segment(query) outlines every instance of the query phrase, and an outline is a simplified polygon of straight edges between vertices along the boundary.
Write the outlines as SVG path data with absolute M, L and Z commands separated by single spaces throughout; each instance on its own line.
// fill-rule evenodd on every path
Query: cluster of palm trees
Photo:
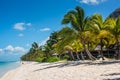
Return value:
M 41 46 L 40 48 L 39 46 L 35 41 L 32 45 L 32 46 L 29 51 L 30 52 L 28 52 L 24 55 L 21 57 L 21 60 L 27 61 L 25 60 L 30 61 L 34 61 L 38 58 L 40 58 L 44 57 L 45 54 L 44 53 L 42 50 Z
M 73 53 L 74 52 L 76 54 L 78 61 L 80 58 L 78 54 L 79 53 L 80 53 L 82 59 L 84 59 L 83 53 L 87 53 L 88 57 L 92 60 L 96 60 L 96 58 L 89 52 L 91 51 L 95 51 L 93 50 L 97 47 L 96 46 L 100 45 L 100 55 L 103 60 L 104 60 L 103 51 L 103 47 L 107 49 L 111 45 L 117 45 L 117 49 L 115 50 L 117 55 L 118 55 L 117 58 L 120 59 L 119 41 L 120 35 L 120 17 L 116 18 L 112 18 L 108 17 L 104 20 L 102 16 L 99 14 L 95 14 L 89 17 L 86 17 L 83 8 L 79 7 L 78 5 L 75 9 L 70 11 L 66 14 L 65 15 L 62 21 L 62 24 L 67 26 L 56 32 L 54 32 L 50 35 L 49 39 L 45 45 L 43 46 L 39 46 L 42 48 L 40 49 L 46 56 L 44 57 L 48 57 L 53 55 L 52 54 L 56 53 L 60 55 L 66 53 L 66 52 L 70 54 L 72 60 L 75 60 Z M 38 45 L 37 47 L 39 48 Z
M 82 55 L 82 51 L 85 51 L 91 60 L 95 60 L 96 58 L 89 52 L 93 50 L 94 50 L 97 45 L 101 45 L 101 49 L 100 54 L 101 57 L 104 61 L 103 51 L 103 47 L 108 47 L 112 44 L 116 44 L 118 47 L 116 51 L 116 54 L 118 54 L 118 58 L 120 59 L 119 43 L 120 33 L 120 17 L 116 18 L 117 19 L 108 17 L 104 21 L 100 14 L 95 14 L 90 17 L 85 17 L 84 11 L 81 7 L 77 6 L 74 10 L 69 11 L 64 17 L 62 21 L 62 24 L 67 24 L 71 26 L 67 27 L 66 27 L 59 31 L 59 35 L 58 36 L 59 38 L 63 38 L 62 40 L 58 41 L 56 48 L 57 48 L 61 47 L 61 43 L 62 45 L 62 49 L 64 46 L 64 50 L 65 49 L 71 53 L 71 52 L 75 52 L 76 54 L 79 52 L 81 52 Z M 60 50 L 62 50 L 61 48 Z M 59 54 L 59 51 L 58 52 Z M 72 57 L 72 54 L 71 55 Z

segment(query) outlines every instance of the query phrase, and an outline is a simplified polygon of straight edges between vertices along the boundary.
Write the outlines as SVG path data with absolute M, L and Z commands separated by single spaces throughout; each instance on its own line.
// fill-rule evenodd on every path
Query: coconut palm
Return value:
M 106 33 L 110 32 L 109 34 L 110 35 L 106 37 L 108 38 L 105 38 L 106 43 L 105 44 L 108 48 L 111 44 L 115 44 L 115 40 L 114 36 L 111 32 L 111 29 L 112 29 L 115 23 L 115 19 L 111 18 L 107 18 L 104 22 L 105 25 L 106 23 L 105 28 L 105 30 L 109 32 Z
M 76 35 L 73 29 L 69 28 L 70 27 L 66 27 L 64 28 L 58 32 L 58 36 L 57 36 L 58 38 L 58 42 L 55 44 L 53 46 L 56 53 L 63 54 L 64 52 L 64 47 L 67 45 L 71 44 L 76 37 Z M 73 56 L 72 59 L 74 59 Z M 71 56 L 72 56 L 72 55 L 71 54 Z
M 80 52 L 81 52 L 81 56 L 83 60 L 84 60 L 84 59 L 83 55 L 81 51 L 83 50 L 83 46 L 81 42 L 79 41 L 81 40 L 76 39 L 73 41 L 74 42 L 70 44 L 65 46 L 64 49 L 65 50 L 66 50 L 70 53 L 73 60 L 75 59 L 73 53 L 73 52 L 76 53 L 77 59 L 80 60 L 80 58 L 78 54 Z
M 46 45 L 48 45 L 49 46 L 51 50 L 53 50 L 52 45 L 55 45 L 53 44 L 57 43 L 58 39 L 57 41 L 57 32 L 52 32 L 51 35 L 50 34 L 48 41 L 47 39 Z
M 75 58 L 73 54 L 73 48 L 71 46 L 67 45 L 64 47 L 64 50 L 68 51 L 68 52 L 71 56 L 73 61 L 74 59 L 75 61 Z
M 71 45 L 73 49 L 73 50 L 76 54 L 78 60 L 80 60 L 80 58 L 78 54 L 80 51 L 81 53 L 80 53 L 83 61 L 84 59 L 84 57 L 82 53 L 83 48 L 83 46 L 81 42 L 79 41 L 81 40 L 76 39 L 78 40 L 74 40 L 74 41 Z
M 80 35 L 86 31 L 86 25 L 89 20 L 88 16 L 87 18 L 86 16 L 85 18 L 84 11 L 81 7 L 78 6 L 74 9 L 76 10 L 69 11 L 64 17 L 62 21 L 62 24 L 71 24 L 72 28 L 74 29 L 81 41 L 84 46 L 84 49 L 88 55 L 90 59 L 94 60 L 96 59 L 92 56 L 87 47 L 86 44 L 86 43 L 84 38 L 85 37 Z
M 35 42 L 32 44 L 32 48 L 36 50 L 37 49 L 39 48 L 38 44 Z
M 52 32 L 50 35 L 48 41 L 47 39 L 45 46 L 44 44 L 44 49 L 43 50 L 45 53 L 47 58 L 55 53 L 54 50 L 54 48 L 52 46 L 56 43 L 58 42 L 57 37 L 57 32 Z
M 118 51 L 117 49 L 118 59 L 120 59 L 120 52 L 119 47 L 120 33 L 120 16 L 116 19 L 111 18 L 110 17 L 109 22 L 111 26 L 107 27 L 107 30 L 111 32 L 110 33 L 114 36 L 115 42 L 116 46 L 117 44 L 117 47 Z
M 116 23 L 113 30 L 113 34 L 115 37 L 116 43 L 118 46 L 118 59 L 120 59 L 120 55 L 119 44 L 120 32 L 120 16 L 119 16 L 116 21 Z
M 95 33 L 97 37 L 95 38 L 99 39 L 99 44 L 101 45 L 101 49 L 100 54 L 103 61 L 104 59 L 103 52 L 104 40 L 105 42 L 106 38 L 109 38 L 109 40 L 111 36 L 110 32 L 109 32 L 105 29 L 111 25 L 108 23 L 109 19 L 106 19 L 105 22 L 100 14 L 93 14 L 95 15 L 91 16 L 91 20 L 89 21 L 91 21 L 91 25 L 92 25 L 90 29 L 93 33 Z
M 69 24 L 70 23 L 73 29 L 74 29 L 79 32 L 79 31 L 83 31 L 84 29 L 84 23 L 86 23 L 87 17 L 85 20 L 84 11 L 81 7 L 78 6 L 74 9 L 76 10 L 72 10 L 70 11 L 65 15 L 63 21 L 62 19 L 62 24 Z

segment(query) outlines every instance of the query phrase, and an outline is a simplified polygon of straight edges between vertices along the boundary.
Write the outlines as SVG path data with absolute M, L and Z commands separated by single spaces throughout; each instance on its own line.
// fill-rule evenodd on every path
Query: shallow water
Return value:
M 20 66 L 20 62 L 0 62 L 0 77 L 1 77 L 8 71 L 16 68 Z

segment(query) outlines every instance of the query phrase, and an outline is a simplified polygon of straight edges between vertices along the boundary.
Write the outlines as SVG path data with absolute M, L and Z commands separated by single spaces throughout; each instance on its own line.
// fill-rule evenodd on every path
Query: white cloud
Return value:
M 0 53 L 13 53 L 11 54 L 20 53 L 25 53 L 27 51 L 22 47 L 18 47 L 20 46 L 14 47 L 12 45 L 8 45 L 8 46 L 2 49 L 0 49 Z
M 25 35 L 21 33 L 17 35 L 20 37 L 23 37 Z
M 9 45 L 3 50 L 6 51 L 10 51 L 10 52 L 14 51 L 14 50 L 13 46 Z
M 24 28 L 25 23 L 17 23 L 14 25 L 14 29 L 18 30 L 22 30 L 20 31 L 25 30 L 25 28 L 25 26 Z
M 14 48 L 14 52 L 25 52 L 25 49 L 22 47 L 18 47 L 20 46 Z
M 40 31 L 49 31 L 51 29 L 49 28 L 44 28 L 40 29 Z
M 80 2 L 80 3 L 89 4 L 96 5 L 102 2 L 107 1 L 105 0 L 76 0 Z
M 48 39 L 49 41 L 49 37 L 46 38 L 46 39 L 40 42 L 39 46 L 45 45 L 47 41 Z
M 31 26 L 33 24 L 29 23 L 25 23 L 22 22 L 14 24 L 14 29 L 22 31 L 26 29 L 27 26 Z

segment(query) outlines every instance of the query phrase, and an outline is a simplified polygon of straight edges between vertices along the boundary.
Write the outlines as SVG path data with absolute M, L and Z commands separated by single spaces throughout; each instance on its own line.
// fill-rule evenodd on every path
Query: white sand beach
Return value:
M 99 61 L 87 61 L 71 62 L 64 62 L 48 63 L 43 63 L 31 62 L 27 62 L 23 64 L 18 68 L 10 71 L 5 74 L 0 80 L 120 80 L 120 61 L 115 61 L 111 60 L 113 61 L 103 61 L 105 62 Z

